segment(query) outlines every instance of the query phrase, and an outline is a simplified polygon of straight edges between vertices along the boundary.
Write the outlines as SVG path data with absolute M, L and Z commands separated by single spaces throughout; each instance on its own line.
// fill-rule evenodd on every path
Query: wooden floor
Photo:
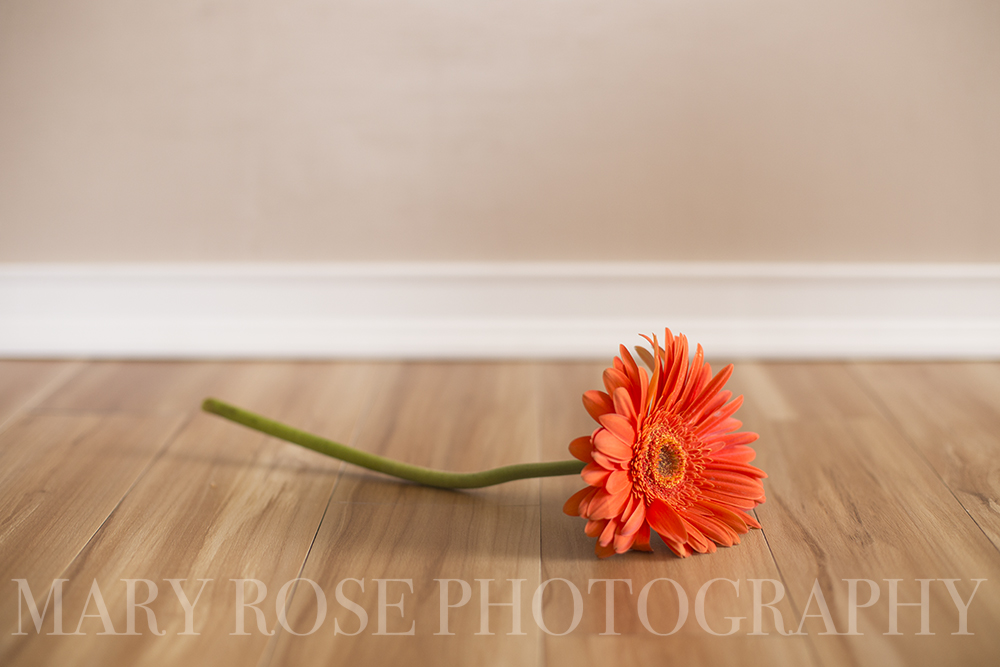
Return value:
M 738 417 L 759 434 L 757 464 L 767 472 L 767 501 L 755 511 L 764 529 L 713 555 L 676 559 L 655 539 L 655 553 L 630 553 L 599 562 L 580 520 L 560 510 L 580 478 L 521 481 L 469 493 L 421 488 L 347 466 L 198 411 L 201 400 L 211 395 L 354 446 L 426 466 L 468 471 L 517 462 L 564 459 L 572 437 L 588 434 L 594 426 L 579 402 L 583 390 L 599 387 L 603 363 L 137 363 L 0 361 L 0 665 L 321 665 L 432 664 L 1000 665 L 1000 364 L 739 363 L 728 387 L 747 397 Z M 60 635 L 53 597 L 37 630 L 19 580 L 28 586 L 40 614 L 54 580 L 63 579 Z M 252 604 L 266 585 L 260 626 L 253 608 L 239 614 L 238 592 Z M 136 610 L 129 635 L 128 587 L 140 605 L 157 585 L 157 598 Z M 712 634 L 729 631 L 730 617 L 744 617 L 731 637 Z M 447 630 L 442 627 L 441 587 L 446 586 Z M 892 605 L 891 588 L 896 587 L 899 603 L 927 603 L 922 607 Z M 625 579 L 606 597 L 607 584 L 590 580 Z M 190 626 L 175 586 L 191 604 Z M 519 629 L 509 602 L 519 592 Z M 895 608 L 899 635 L 887 635 Z M 873 581 L 880 598 L 868 606 Z M 771 608 L 779 586 L 786 592 Z

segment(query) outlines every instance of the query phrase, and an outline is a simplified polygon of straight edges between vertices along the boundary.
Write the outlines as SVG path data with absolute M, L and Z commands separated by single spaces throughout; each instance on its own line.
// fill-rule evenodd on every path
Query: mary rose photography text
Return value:
M 253 577 L 226 579 L 124 579 L 106 582 L 59 579 L 42 583 L 13 578 L 6 599 L 17 606 L 18 624 L 13 636 L 46 635 L 158 636 L 202 634 L 207 627 L 235 636 L 287 632 L 298 637 L 323 632 L 339 635 L 525 635 L 539 631 L 558 637 L 580 631 L 606 635 L 646 633 L 661 637 L 684 631 L 716 635 L 860 635 L 868 633 L 891 635 L 975 635 L 975 598 L 988 584 L 986 579 L 845 579 L 826 587 L 815 579 L 803 609 L 791 605 L 781 580 L 713 578 L 688 589 L 673 579 L 590 579 L 580 582 L 555 577 L 529 587 L 527 579 L 483 579 L 343 578 L 329 591 L 307 578 L 292 579 L 275 588 Z

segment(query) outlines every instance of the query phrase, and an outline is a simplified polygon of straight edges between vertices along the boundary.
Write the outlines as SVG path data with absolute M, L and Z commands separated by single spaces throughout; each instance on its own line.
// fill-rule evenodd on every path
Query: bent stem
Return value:
M 264 433 L 349 463 L 402 479 L 437 488 L 457 489 L 486 487 L 520 479 L 573 475 L 579 474 L 585 465 L 581 461 L 573 460 L 539 463 L 528 463 L 505 466 L 474 473 L 460 473 L 436 470 L 408 464 L 353 448 L 292 427 L 209 397 L 202 404 L 203 410 Z

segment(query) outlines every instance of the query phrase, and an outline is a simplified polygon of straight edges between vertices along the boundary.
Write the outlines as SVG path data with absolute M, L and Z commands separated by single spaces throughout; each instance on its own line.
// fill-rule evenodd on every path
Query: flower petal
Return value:
M 684 410 L 683 415 L 695 418 L 706 407 L 722 388 L 731 376 L 734 368 L 732 364 L 729 364 L 718 373 L 701 391 L 697 397 L 693 398 L 689 407 Z
M 638 421 L 636 408 L 632 399 L 628 391 L 623 388 L 616 389 L 612 398 L 614 403 L 616 413 L 626 419 L 631 425 L 635 425 Z
M 733 463 L 723 460 L 714 460 L 706 466 L 707 469 L 725 471 L 756 478 L 765 478 L 768 476 L 762 470 L 750 465 L 732 462 Z
M 650 527 L 666 539 L 668 538 L 680 543 L 686 541 L 687 531 L 682 520 L 675 510 L 662 501 L 656 500 L 646 510 L 646 518 Z
M 690 516 L 687 520 L 700 530 L 706 537 L 724 546 L 730 547 L 734 545 L 738 539 L 733 531 L 720 522 L 710 517 Z
M 603 531 L 605 526 L 608 522 L 608 520 L 589 520 L 585 526 L 585 533 L 587 536 L 597 538 Z
M 629 381 L 627 377 L 623 372 L 613 368 L 609 368 L 604 371 L 603 379 L 608 395 L 612 395 L 616 388 L 621 387 L 628 389 L 629 385 Z
M 611 556 L 615 554 L 614 547 L 609 545 L 607 546 L 603 546 L 597 541 L 595 548 L 595 553 L 598 557 L 603 559 Z
M 635 535 L 635 541 L 632 547 L 635 550 L 648 552 L 652 552 L 653 550 L 650 544 L 651 531 L 647 522 L 642 525 Z
M 722 443 L 727 447 L 749 444 L 756 441 L 759 437 L 758 433 L 748 432 L 741 432 L 722 436 L 716 440 L 723 442 Z
M 599 420 L 600 416 L 614 411 L 614 405 L 611 398 L 607 393 L 596 390 L 589 390 L 583 394 L 583 399 L 584 407 L 594 420 Z
M 593 435 L 593 442 L 598 452 L 613 460 L 626 461 L 632 459 L 632 449 L 610 431 L 606 429 L 600 429 Z
M 743 396 L 741 395 L 728 404 L 720 408 L 713 412 L 706 412 L 702 414 L 700 423 L 696 429 L 696 434 L 708 432 L 714 429 L 716 425 L 720 424 L 726 419 L 732 416 L 743 404 Z M 723 396 L 732 392 L 723 391 L 718 396 Z
M 655 368 L 653 355 L 646 349 L 640 346 L 635 346 L 635 350 L 638 355 L 651 372 L 653 372 Z
M 631 449 L 631 445 L 635 442 L 636 434 L 633 426 L 627 418 L 615 413 L 602 415 L 599 421 L 605 428 L 617 437 L 620 441 Z M 619 393 L 623 390 L 617 390 Z
M 613 460 L 595 448 L 591 453 L 594 462 L 603 467 L 609 470 L 622 469 L 628 463 L 617 460 Z
M 736 463 L 748 464 L 756 458 L 756 451 L 750 447 L 744 446 L 734 446 L 725 448 L 713 453 L 712 457 L 717 461 L 722 461 Z
M 591 453 L 593 446 L 590 437 L 583 436 L 573 440 L 569 446 L 569 451 L 573 457 L 585 463 L 589 463 L 593 461 Z
M 733 508 L 744 509 L 752 509 L 759 503 L 755 500 L 743 496 L 734 496 L 720 492 L 717 488 L 711 489 L 704 488 L 700 492 L 702 496 L 713 501 Z
M 607 546 L 611 544 L 614 538 L 617 526 L 618 525 L 616 520 L 612 519 L 608 521 L 598 539 L 601 546 Z
M 595 519 L 610 519 L 619 516 L 621 511 L 628 500 L 628 494 L 611 494 L 603 489 L 598 489 L 597 493 L 588 508 L 588 518 Z
M 592 487 L 585 487 L 574 494 L 568 499 L 564 505 L 563 510 L 564 513 L 571 516 L 581 516 L 580 509 L 581 503 L 587 495 L 596 492 L 596 489 Z
M 588 485 L 595 487 L 603 487 L 612 473 L 611 471 L 594 463 L 591 463 L 586 465 L 581 472 L 581 476 Z
M 747 532 L 747 525 L 745 520 L 737 513 L 716 503 L 704 499 L 700 499 L 695 503 L 711 511 L 712 515 L 732 529 L 736 533 L 743 534 Z
M 646 525 L 646 513 L 644 504 L 640 501 L 630 515 L 626 512 L 623 516 L 625 522 L 620 533 L 627 535 L 638 532 L 643 525 Z
M 616 533 L 612 545 L 616 553 L 624 553 L 631 549 L 635 541 L 635 535 L 624 535 L 620 533 Z
M 616 494 L 627 492 L 631 490 L 632 484 L 627 473 L 621 470 L 617 470 L 609 474 L 605 479 L 605 487 L 609 493 Z
M 685 519 L 684 524 L 687 531 L 687 544 L 696 551 L 700 553 L 713 553 L 717 550 L 714 542 L 706 537 L 699 529 L 690 522 Z

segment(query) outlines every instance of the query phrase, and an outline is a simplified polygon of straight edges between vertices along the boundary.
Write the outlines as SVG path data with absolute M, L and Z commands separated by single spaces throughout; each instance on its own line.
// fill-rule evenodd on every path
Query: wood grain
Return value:
M 994 544 L 1000 550 L 1000 364 L 858 364 L 851 368 L 916 452 L 927 461 Z
M 19 414 L 33 407 L 72 375 L 83 367 L 80 362 L 12 360 L 0 360 L 0 433 L 12 423 Z
M 234 579 L 260 579 L 272 592 L 299 573 L 337 478 L 339 462 L 238 427 L 207 414 L 195 413 L 197 402 L 190 409 L 195 416 L 125 498 L 62 576 L 70 580 L 64 600 L 69 617 L 80 618 L 92 581 L 98 581 L 110 608 L 120 611 L 114 619 L 115 628 L 124 627 L 124 578 L 146 578 L 160 583 L 161 594 L 152 605 L 161 629 L 175 636 L 166 642 L 155 636 L 100 636 L 101 619 L 85 619 L 86 636 L 18 638 L 11 657 L 26 664 L 174 664 L 193 662 L 204 664 L 246 664 L 257 660 L 268 642 L 265 635 L 234 636 Z M 244 405 L 350 442 L 359 419 L 380 377 L 377 367 L 342 365 L 247 364 L 228 367 L 220 393 Z M 199 605 L 200 636 L 176 637 L 183 629 L 183 614 L 164 579 L 186 579 L 192 599 L 197 592 L 198 579 L 212 579 Z M 109 387 L 120 384 L 114 373 L 100 373 Z M 129 396 L 129 407 L 154 403 Z M 155 375 L 149 380 L 153 394 L 161 390 Z M 176 369 L 170 369 L 164 382 L 176 381 Z M 79 395 L 82 402 L 92 401 L 88 392 Z M 272 606 L 268 623 L 272 626 L 276 615 Z M 62 406 L 76 410 L 77 404 L 67 401 Z
M 89 414 L 42 414 L 25 417 L 0 436 L 0 506 L 3 510 L 0 528 L 0 580 L 13 587 L 12 579 L 26 579 L 35 595 L 44 598 L 53 579 L 61 576 L 93 537 L 128 490 L 139 478 L 181 423 L 179 418 L 161 416 L 97 415 Z M 17 642 L 11 635 L 18 630 L 16 598 L 8 592 L 4 597 L 16 603 L 0 605 L 0 654 L 12 649 Z
M 464 472 L 471 472 L 510 464 L 538 461 L 538 426 L 539 416 L 537 375 L 532 364 L 460 363 L 407 363 L 392 367 L 373 405 L 356 445 L 361 449 L 422 466 Z M 433 491 L 408 483 L 404 484 L 380 474 L 353 468 L 337 489 L 335 500 L 348 502 L 415 503 L 493 502 L 537 505 L 538 480 L 525 480 L 458 494 L 447 491 Z
M 579 401 L 583 391 L 600 386 L 603 363 L 250 363 L 0 362 L 0 412 L 8 426 L 0 432 L 0 571 L 7 583 L 0 604 L 0 665 L 219 665 L 485 664 L 572 665 L 662 662 L 697 665 L 994 665 L 1000 655 L 1000 570 L 997 457 L 1000 448 L 1000 364 L 855 364 L 739 363 L 728 387 L 747 396 L 738 417 L 761 436 L 756 463 L 767 472 L 767 501 L 755 511 L 764 528 L 713 555 L 677 559 L 655 538 L 654 553 L 630 553 L 598 561 L 580 519 L 562 514 L 563 501 L 583 484 L 579 478 L 530 480 L 465 493 L 429 489 L 360 470 L 199 412 L 200 401 L 209 394 L 341 442 L 421 465 L 467 471 L 519 462 L 567 458 L 568 441 L 595 428 Z M 48 583 L 65 577 L 65 631 L 77 628 L 92 581 L 99 584 L 116 631 L 126 628 L 126 579 L 149 579 L 160 588 L 152 609 L 163 637 L 151 635 L 139 610 L 137 636 L 106 636 L 92 600 L 78 636 L 51 636 L 51 614 L 38 635 L 25 615 L 27 635 L 15 635 L 19 600 L 13 579 L 26 578 L 42 604 Z M 777 581 L 787 593 L 775 606 L 788 632 L 796 630 L 804 613 L 820 614 L 812 586 L 817 582 L 838 633 L 848 630 L 848 579 L 869 579 L 879 585 L 880 599 L 857 612 L 858 635 L 827 635 L 822 617 L 806 617 L 802 635 L 782 636 L 766 611 L 762 636 L 752 636 L 753 579 Z M 898 579 L 900 602 L 919 600 L 921 578 L 929 583 L 930 636 L 921 636 L 918 608 L 898 609 L 900 636 L 888 636 L 888 579 Z M 246 635 L 236 635 L 235 579 L 256 579 L 267 587 L 262 633 L 252 611 L 244 611 Z M 490 607 L 488 634 L 480 634 L 480 580 L 489 580 L 489 602 L 509 602 L 517 579 L 521 587 L 521 635 L 513 635 L 511 607 Z M 448 610 L 450 635 L 440 635 L 441 578 L 467 582 L 470 601 Z M 666 581 L 651 588 L 644 620 L 638 602 L 640 588 L 657 579 L 675 580 L 689 598 L 690 614 L 676 634 L 662 636 L 678 618 L 678 596 Z M 966 599 L 976 579 L 984 579 L 968 610 L 968 635 L 958 635 L 958 613 L 942 579 L 954 579 Z M 195 635 L 183 635 L 185 616 L 167 580 L 173 578 L 191 598 L 208 578 L 195 612 Z M 535 619 L 531 597 L 543 582 L 562 578 L 580 590 L 580 624 L 563 637 L 576 609 L 566 582 L 551 582 L 539 600 L 544 630 Z M 388 604 L 402 599 L 404 608 L 386 607 L 386 631 L 416 630 L 412 636 L 378 634 L 379 580 L 385 580 Z M 720 578 L 739 582 L 739 594 L 727 582 L 715 582 L 706 595 L 704 620 L 695 618 L 694 599 L 703 585 Z M 344 595 L 366 611 L 369 623 L 358 635 L 359 617 L 335 599 L 342 581 Z M 612 590 L 613 627 L 609 633 L 604 585 L 598 579 L 629 579 Z M 318 631 L 307 635 L 320 609 L 310 580 L 323 590 L 328 612 Z M 729 617 L 744 617 L 733 636 L 714 636 L 729 627 Z M 446 603 L 458 603 L 462 584 L 451 582 Z M 284 607 L 276 607 L 278 589 L 290 581 Z
M 750 579 L 782 579 L 761 531 L 751 531 L 736 548 L 723 548 L 709 557 L 676 558 L 659 538 L 653 541 L 654 553 L 631 552 L 601 561 L 594 556 L 595 539 L 584 535 L 582 519 L 566 516 L 561 509 L 567 497 L 584 486 L 580 479 L 542 479 L 542 579 L 563 578 L 578 584 L 586 600 L 582 622 L 573 638 L 546 636 L 546 660 L 553 665 L 600 665 L 619 658 L 643 663 L 667 659 L 685 664 L 711 664 L 735 653 L 742 655 L 752 646 L 753 664 L 814 664 L 808 639 L 775 637 L 713 637 L 691 618 L 672 637 L 654 637 L 640 622 L 638 600 L 641 589 L 655 579 L 668 578 L 680 584 L 691 602 L 704 583 L 716 577 L 742 581 L 740 595 L 731 599 L 732 591 L 717 586 L 706 600 L 706 625 L 723 633 L 730 625 L 725 616 L 752 617 Z M 542 368 L 545 415 L 543 426 L 543 456 L 557 456 L 573 438 L 590 433 L 597 426 L 582 407 L 580 396 L 588 389 L 600 388 L 604 365 L 550 364 Z M 669 632 L 678 620 L 678 597 L 668 584 L 658 584 L 647 600 L 648 623 L 659 632 Z M 609 631 L 605 600 L 607 584 L 597 583 L 589 594 L 590 580 L 623 579 L 631 581 L 631 592 L 625 583 L 614 584 L 614 631 L 622 636 L 600 636 Z M 572 619 L 572 598 L 565 595 L 548 599 L 544 612 L 557 619 Z M 785 618 L 797 616 L 787 597 L 778 606 Z
M 414 589 L 398 627 L 405 631 L 411 622 L 417 623 L 413 637 L 371 637 L 372 628 L 354 638 L 334 634 L 331 629 L 303 638 L 280 632 L 271 664 L 305 664 L 325 662 L 335 655 L 338 664 L 538 664 L 539 634 L 524 608 L 523 635 L 508 636 L 513 620 L 511 608 L 490 608 L 490 635 L 475 636 L 480 629 L 480 585 L 476 579 L 492 579 L 490 601 L 511 601 L 514 592 L 510 579 L 521 579 L 525 605 L 538 584 L 539 521 L 537 480 L 525 480 L 485 489 L 458 492 L 430 489 L 400 483 L 363 471 L 343 475 L 302 576 L 317 582 L 331 599 L 338 583 L 346 578 L 366 579 L 366 590 L 353 598 L 374 616 L 377 607 L 374 578 L 412 579 Z M 529 364 L 402 364 L 394 370 L 374 404 L 358 447 L 426 466 L 468 471 L 538 459 L 538 391 L 535 369 Z M 449 630 L 456 636 L 434 636 L 440 629 L 440 584 L 436 579 L 460 579 L 473 588 L 471 602 L 450 612 Z M 297 598 L 288 613 L 294 627 L 307 628 L 316 616 L 314 596 Z M 354 616 L 342 608 L 336 619 L 347 627 Z M 459 583 L 454 584 L 452 603 L 460 600 Z
M 772 364 L 758 370 L 782 393 L 779 419 L 769 419 L 769 404 L 754 391 L 757 379 L 735 374 L 730 386 L 748 396 L 740 417 L 761 434 L 759 463 L 770 474 L 766 484 L 768 500 L 757 512 L 797 608 L 803 611 L 815 581 L 819 582 L 838 632 L 846 632 L 848 579 L 870 579 L 881 585 L 881 597 L 875 605 L 858 610 L 858 629 L 864 636 L 821 636 L 827 628 L 820 618 L 810 618 L 804 623 L 825 665 L 869 664 L 876 655 L 881 664 L 981 664 L 986 656 L 1000 656 L 1000 640 L 990 629 L 1000 623 L 1000 598 L 988 588 L 980 590 L 969 618 L 970 636 L 951 637 L 957 630 L 957 610 L 942 582 L 930 586 L 931 630 L 936 637 L 914 636 L 919 630 L 918 610 L 903 607 L 898 613 L 904 636 L 888 636 L 888 579 L 900 579 L 900 601 L 917 601 L 921 593 L 916 578 L 964 579 L 963 595 L 971 594 L 971 579 L 998 580 L 1000 565 L 996 551 L 928 463 L 919 456 L 871 401 L 847 368 L 839 364 Z M 809 613 L 820 613 L 814 602 Z

